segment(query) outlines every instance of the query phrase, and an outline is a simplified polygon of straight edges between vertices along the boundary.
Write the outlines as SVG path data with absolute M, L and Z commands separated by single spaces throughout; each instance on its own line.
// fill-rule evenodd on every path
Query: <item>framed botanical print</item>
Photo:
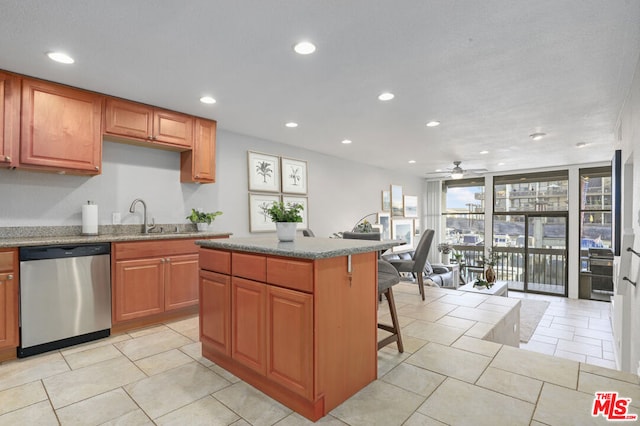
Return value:
M 249 186 L 249 191 L 280 192 L 280 164 L 279 157 L 256 152 L 248 151 L 248 164 Z
M 387 191 L 383 190 L 382 192 L 381 190 L 382 198 L 382 211 L 386 212 L 391 211 L 391 200 L 390 191 Z
M 282 157 L 281 159 L 282 181 L 282 193 L 303 194 L 307 194 L 307 162 L 302 160 L 298 160 Z
M 398 185 L 390 185 L 391 205 L 391 216 L 396 217 L 402 217 L 404 213 L 403 208 L 403 195 L 402 186 Z
M 418 197 L 414 196 L 404 195 L 404 217 L 410 218 L 414 218 L 418 217 L 417 209 L 418 205 Z
M 393 252 L 397 248 L 398 251 L 406 250 L 407 247 L 413 247 L 414 239 L 414 219 L 392 219 L 392 240 L 401 240 L 405 241 L 407 245 L 395 246 Z
M 302 222 L 298 223 L 297 229 L 301 230 L 309 227 L 308 224 L 308 197 L 303 197 L 291 196 L 283 195 L 282 200 L 285 205 L 292 203 L 300 204 L 303 206 L 303 210 L 299 213 L 302 217 Z
M 275 203 L 280 201 L 280 195 L 260 194 L 249 194 L 250 232 L 265 232 L 276 231 L 276 226 L 269 216 L 268 209 Z
M 389 212 L 379 212 L 378 214 L 377 221 L 381 228 L 381 240 L 391 240 L 391 217 Z

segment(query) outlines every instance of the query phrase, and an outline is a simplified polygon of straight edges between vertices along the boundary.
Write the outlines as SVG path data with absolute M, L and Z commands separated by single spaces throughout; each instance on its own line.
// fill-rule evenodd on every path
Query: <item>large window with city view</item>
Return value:
M 610 167 L 580 169 L 580 242 L 581 270 L 589 270 L 588 259 L 590 248 L 612 248 L 612 184 Z
M 484 251 L 485 209 L 485 193 L 484 178 L 477 179 L 453 180 L 443 182 L 444 204 L 443 214 L 445 222 L 445 234 L 444 243 L 451 247 L 454 253 L 462 256 L 466 265 L 481 265 L 480 259 Z
M 492 250 L 497 261 L 495 268 L 498 279 L 508 281 L 510 290 L 551 294 L 567 295 L 567 243 L 568 221 L 568 173 L 563 171 L 529 174 L 494 177 L 494 205 Z

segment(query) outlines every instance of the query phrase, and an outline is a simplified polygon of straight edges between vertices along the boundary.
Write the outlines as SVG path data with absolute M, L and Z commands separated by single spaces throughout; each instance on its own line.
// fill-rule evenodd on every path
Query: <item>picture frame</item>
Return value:
M 289 196 L 283 195 L 282 200 L 285 205 L 291 203 L 297 203 L 303 205 L 303 210 L 299 213 L 302 217 L 302 222 L 298 222 L 297 230 L 299 230 L 308 228 L 308 197 Z
M 274 192 L 280 192 L 280 164 L 279 157 L 267 154 L 251 151 L 247 151 L 248 155 L 248 183 L 249 191 Z
M 390 212 L 391 210 L 391 200 L 390 191 L 384 190 L 381 191 L 382 203 L 382 211 L 386 212 Z
M 391 240 L 391 217 L 390 212 L 385 211 L 383 212 L 378 212 L 377 222 L 381 229 L 381 240 Z
M 280 201 L 280 195 L 264 194 L 257 194 L 249 193 L 249 200 L 250 232 L 276 232 L 276 224 L 271 219 L 267 211 L 273 204 Z
M 290 158 L 282 157 L 281 160 L 281 169 L 282 193 L 302 194 L 307 194 L 308 188 L 308 179 L 307 162 L 303 160 L 299 160 Z
M 403 198 L 404 213 L 404 217 L 409 218 L 418 218 L 418 213 L 417 209 L 418 207 L 418 197 L 416 196 L 405 195 Z
M 412 248 L 414 243 L 414 219 L 393 219 L 391 223 L 392 227 L 392 232 L 391 236 L 393 240 L 404 240 L 407 244 L 394 247 L 392 251 L 403 251 L 408 248 Z
M 391 207 L 391 217 L 402 217 L 404 213 L 403 204 L 403 197 L 402 186 L 398 185 L 393 185 L 393 183 L 390 187 Z

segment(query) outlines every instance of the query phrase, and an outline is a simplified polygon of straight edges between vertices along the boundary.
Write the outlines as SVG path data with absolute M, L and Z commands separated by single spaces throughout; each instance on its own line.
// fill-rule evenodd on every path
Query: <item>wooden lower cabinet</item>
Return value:
M 375 252 L 351 255 L 352 272 L 348 273 L 348 256 L 311 260 L 305 260 L 223 250 L 200 249 L 200 310 L 202 353 L 206 357 L 295 411 L 315 422 L 377 377 L 377 332 L 376 305 L 377 260 Z M 259 272 L 264 263 L 267 270 Z
M 114 257 L 112 292 L 113 303 L 112 314 L 114 324 L 198 305 L 198 249 L 193 238 L 184 240 L 163 240 L 160 244 L 156 241 L 114 243 L 112 252 Z
M 18 345 L 18 274 L 18 260 L 17 249 L 0 249 L 0 360 L 11 357 L 15 357 L 15 349 Z M 6 350 L 8 356 L 4 356 L 2 350 Z

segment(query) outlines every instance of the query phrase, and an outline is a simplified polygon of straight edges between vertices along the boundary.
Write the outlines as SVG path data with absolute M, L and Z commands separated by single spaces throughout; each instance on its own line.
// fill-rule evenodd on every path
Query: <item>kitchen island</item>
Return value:
M 317 238 L 298 238 L 293 242 L 281 243 L 274 236 L 266 238 L 240 238 L 198 241 L 200 273 L 200 335 L 203 356 L 297 412 L 313 421 L 319 419 L 377 377 L 377 252 L 397 245 L 398 241 L 376 241 Z

